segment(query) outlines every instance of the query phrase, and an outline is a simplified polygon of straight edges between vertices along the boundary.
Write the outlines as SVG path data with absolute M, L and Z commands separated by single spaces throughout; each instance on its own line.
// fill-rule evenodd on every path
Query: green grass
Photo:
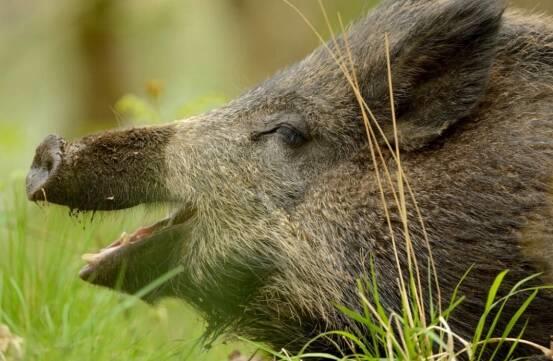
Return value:
M 146 305 L 134 297 L 122 295 L 87 284 L 78 278 L 78 271 L 85 263 L 79 259 L 82 253 L 99 248 L 117 237 L 121 231 L 134 229 L 146 220 L 159 218 L 159 213 L 141 209 L 118 213 L 110 216 L 98 215 L 90 221 L 90 216 L 70 217 L 66 208 L 54 206 L 40 207 L 27 201 L 24 194 L 24 173 L 20 172 L 0 181 L 0 324 L 8 325 L 13 333 L 25 338 L 26 360 L 54 361 L 65 360 L 93 361 L 106 360 L 169 360 L 218 361 L 227 360 L 228 353 L 235 349 L 237 345 L 216 345 L 210 350 L 203 350 L 199 342 L 204 326 L 199 318 L 189 307 L 177 300 L 166 300 L 153 307 Z
M 405 302 L 400 311 L 391 311 L 382 304 L 377 279 L 372 271 L 369 281 L 358 281 L 361 312 L 338 305 L 338 309 L 364 329 L 362 334 L 345 330 L 336 330 L 323 333 L 307 343 L 298 355 L 289 355 L 286 351 L 276 352 L 269 349 L 263 349 L 280 361 L 301 361 L 309 359 L 343 361 L 380 361 L 384 360 L 405 361 L 421 360 L 456 361 L 461 357 L 471 361 L 517 361 L 522 359 L 513 357 L 516 348 L 523 344 L 534 349 L 536 355 L 547 355 L 548 359 L 553 359 L 553 350 L 524 340 L 524 331 L 527 325 L 525 320 L 524 313 L 540 291 L 550 287 L 537 287 L 529 286 L 530 281 L 539 275 L 534 275 L 520 281 L 511 288 L 505 296 L 499 297 L 498 292 L 508 274 L 508 270 L 499 274 L 489 288 L 488 296 L 477 326 L 471 339 L 462 339 L 449 324 L 449 317 L 465 299 L 455 291 L 448 306 L 440 312 L 433 306 L 428 316 L 423 317 L 417 312 L 413 289 L 409 288 L 413 295 L 403 295 Z M 336 351 L 331 354 L 313 353 L 309 352 L 309 344 L 325 338 L 336 345 Z M 515 295 L 522 293 L 528 296 L 514 315 L 503 314 L 504 306 L 510 302 Z M 501 330 L 498 326 L 499 320 L 509 318 L 506 327 Z M 516 324 L 523 326 L 521 331 L 514 332 Z

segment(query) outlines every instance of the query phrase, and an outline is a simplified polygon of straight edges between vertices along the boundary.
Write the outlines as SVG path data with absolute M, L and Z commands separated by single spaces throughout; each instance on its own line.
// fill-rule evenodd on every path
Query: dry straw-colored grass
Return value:
M 388 88 L 390 101 L 391 119 L 393 130 L 393 141 L 387 138 L 379 122 L 363 97 L 347 36 L 344 36 L 344 47 L 340 46 L 326 10 L 321 0 L 318 1 L 331 37 L 330 42 L 335 50 L 331 49 L 330 45 L 303 12 L 288 0 L 282 0 L 301 17 L 339 67 L 354 94 L 360 109 L 368 142 L 368 148 L 374 169 L 382 205 L 391 239 L 391 244 L 399 277 L 397 281 L 402 301 L 402 315 L 390 310 L 388 316 L 384 318 L 380 309 L 366 295 L 360 287 L 359 296 L 363 306 L 369 310 L 372 317 L 385 333 L 387 358 L 404 360 L 421 359 L 443 361 L 455 361 L 465 352 L 470 360 L 478 360 L 483 355 L 475 352 L 479 346 L 490 344 L 502 344 L 506 342 L 531 346 L 553 360 L 553 344 L 551 349 L 524 340 L 519 337 L 510 337 L 467 340 L 460 337 L 449 325 L 444 310 L 438 275 L 420 208 L 417 203 L 415 193 L 402 166 L 394 99 L 392 67 L 388 34 L 384 34 L 383 39 L 386 51 Z M 419 223 L 423 232 L 423 240 L 428 253 L 429 270 L 433 284 L 429 285 L 436 293 L 437 304 L 433 304 L 432 295 L 424 294 L 421 279 L 420 263 L 413 246 L 413 240 L 409 231 L 409 225 L 411 221 Z M 398 238 L 393 228 L 390 214 L 394 210 L 398 212 L 402 225 L 402 238 L 405 243 L 407 265 L 401 265 Z M 304 354 L 293 358 L 284 351 L 278 356 L 285 360 L 296 360 L 311 357 L 340 360 L 359 360 L 364 355 L 345 356 L 341 358 L 329 355 L 314 355 Z M 516 293 L 532 291 L 538 292 L 536 288 L 520 289 L 516 286 L 509 295 L 488 305 L 492 308 Z M 437 322 L 430 322 L 425 304 L 433 305 L 437 311 Z M 389 209 L 384 189 L 385 185 L 392 190 L 394 209 Z M 505 274 L 499 276 L 489 293 L 494 295 Z M 408 202 L 415 209 L 416 220 L 410 220 L 408 216 Z M 394 161 L 394 169 L 389 168 L 384 156 L 386 150 Z M 341 335 L 346 339 L 352 335 L 337 331 L 320 337 Z M 338 19 L 342 34 L 346 30 L 340 15 Z M 404 329 L 419 330 L 407 336 Z M 386 149 L 382 150 L 378 138 L 382 139 Z M 449 305 L 449 312 L 459 304 Z M 356 349 L 352 344 L 352 353 Z M 363 345 L 356 344 L 359 349 Z M 354 344 L 360 340 L 355 339 Z

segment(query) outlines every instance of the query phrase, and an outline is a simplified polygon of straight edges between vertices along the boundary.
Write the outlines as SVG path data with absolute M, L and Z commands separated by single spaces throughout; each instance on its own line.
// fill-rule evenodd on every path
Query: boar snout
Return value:
M 47 200 L 45 190 L 49 182 L 54 178 L 56 173 L 62 162 L 63 152 L 65 141 L 59 136 L 51 134 L 47 136 L 41 144 L 37 147 L 35 156 L 29 172 L 26 179 L 26 190 L 29 201 L 43 201 Z
M 165 148 L 175 130 L 170 126 L 163 127 L 146 127 L 106 132 L 89 136 L 70 142 L 51 134 L 37 147 L 34 159 L 26 180 L 27 197 L 32 201 L 43 201 L 67 206 L 79 210 L 112 210 L 128 208 L 144 203 L 161 202 L 168 200 L 165 184 Z

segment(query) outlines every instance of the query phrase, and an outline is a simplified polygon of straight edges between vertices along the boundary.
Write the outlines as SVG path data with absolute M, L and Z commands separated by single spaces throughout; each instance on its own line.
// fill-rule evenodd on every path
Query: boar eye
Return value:
M 263 120 L 264 125 L 264 129 L 252 132 L 250 135 L 250 140 L 257 141 L 266 137 L 276 137 L 282 142 L 288 146 L 293 147 L 297 147 L 305 143 L 309 140 L 307 124 L 301 115 L 294 113 L 277 113 L 269 116 Z
M 282 124 L 275 129 L 275 131 L 282 140 L 286 144 L 293 147 L 296 147 L 306 142 L 307 139 L 306 136 L 297 129 L 287 124 Z

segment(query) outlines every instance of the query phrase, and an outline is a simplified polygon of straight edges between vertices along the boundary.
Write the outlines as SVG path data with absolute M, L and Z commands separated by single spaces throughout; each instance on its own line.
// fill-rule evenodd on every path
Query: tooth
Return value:
M 121 243 L 122 247 L 123 246 L 127 244 L 130 243 L 130 239 L 131 237 L 125 232 L 123 232 L 120 237 L 119 239 Z
M 81 256 L 82 260 L 83 260 L 90 264 L 91 263 L 97 263 L 100 257 L 100 255 L 99 254 L 91 253 L 86 253 L 88 254 L 84 254 Z

